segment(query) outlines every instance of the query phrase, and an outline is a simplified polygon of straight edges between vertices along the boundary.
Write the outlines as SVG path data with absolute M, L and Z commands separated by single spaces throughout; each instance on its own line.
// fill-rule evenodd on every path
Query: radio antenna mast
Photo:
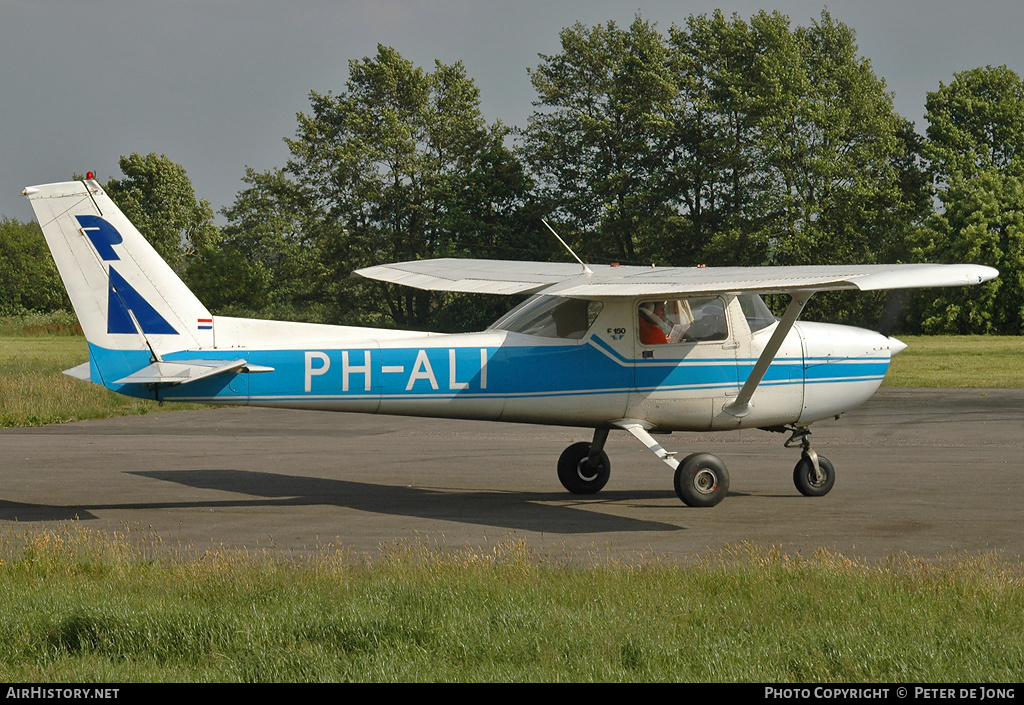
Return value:
M 546 220 L 542 218 L 543 223 L 569 252 L 583 268 L 585 274 L 589 275 L 593 274 L 592 270 L 585 264 L 567 244 L 550 225 Z

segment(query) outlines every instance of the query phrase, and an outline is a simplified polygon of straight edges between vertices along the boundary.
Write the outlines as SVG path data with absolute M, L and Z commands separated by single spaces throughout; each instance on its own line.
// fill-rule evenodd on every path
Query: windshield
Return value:
M 771 312 L 760 296 L 756 294 L 743 294 L 737 297 L 751 332 L 755 332 L 765 328 L 775 323 L 777 319 Z
M 493 329 L 551 338 L 582 339 L 596 319 L 602 307 L 600 302 L 554 296 L 539 295 L 528 300 L 508 313 L 489 327 Z

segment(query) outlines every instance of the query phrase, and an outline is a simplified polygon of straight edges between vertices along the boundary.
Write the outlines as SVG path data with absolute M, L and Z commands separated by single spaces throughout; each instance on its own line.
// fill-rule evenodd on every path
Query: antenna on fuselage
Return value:
M 542 218 L 543 223 L 552 233 L 558 240 L 581 265 L 583 267 L 584 273 L 589 275 L 593 273 L 592 271 L 576 254 L 549 224 L 546 220 Z

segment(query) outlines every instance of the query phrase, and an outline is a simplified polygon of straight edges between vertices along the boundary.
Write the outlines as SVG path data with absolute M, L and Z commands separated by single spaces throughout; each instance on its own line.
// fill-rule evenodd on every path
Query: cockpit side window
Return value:
M 595 321 L 602 307 L 602 302 L 553 296 L 541 295 L 528 300 L 495 322 L 490 328 L 529 335 L 552 338 L 573 339 L 582 339 Z
M 728 337 L 723 299 L 717 298 L 691 298 L 641 302 L 638 307 L 638 332 L 641 344 L 648 345 L 724 340 Z

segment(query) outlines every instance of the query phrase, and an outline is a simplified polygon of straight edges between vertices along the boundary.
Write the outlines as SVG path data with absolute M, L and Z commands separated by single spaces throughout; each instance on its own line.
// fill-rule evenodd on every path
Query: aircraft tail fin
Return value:
M 213 316 L 93 179 L 28 187 L 23 192 L 29 199 L 90 346 L 93 381 L 104 383 L 96 376 L 123 376 L 135 371 L 139 360 L 158 361 L 163 353 L 214 347 Z M 101 358 L 119 354 L 125 361 L 104 373 L 96 358 L 101 351 Z

